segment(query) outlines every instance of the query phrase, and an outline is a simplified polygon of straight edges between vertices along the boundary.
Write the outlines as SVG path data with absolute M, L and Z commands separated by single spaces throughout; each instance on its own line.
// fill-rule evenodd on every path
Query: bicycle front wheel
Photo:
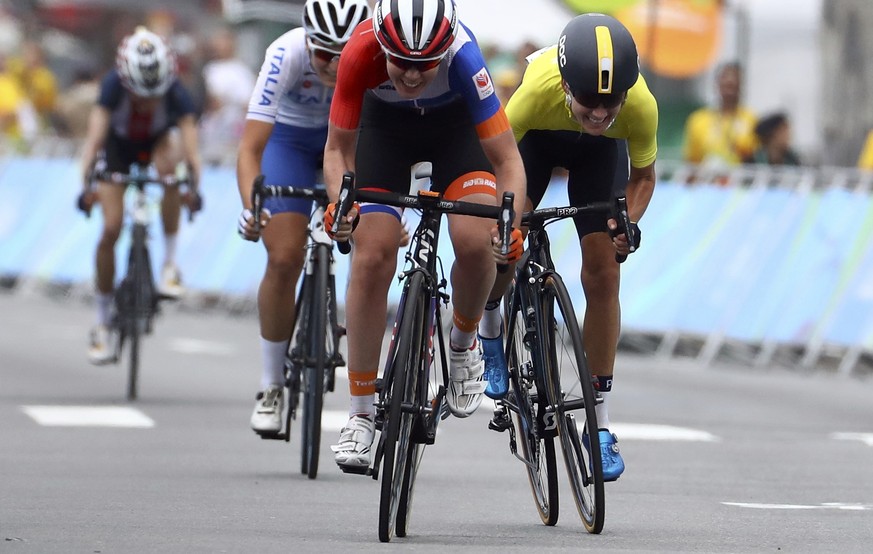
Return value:
M 507 361 L 510 374 L 510 399 L 508 404 L 513 415 L 514 437 L 520 447 L 522 460 L 525 464 L 529 482 L 539 516 L 545 525 L 553 526 L 557 523 L 559 511 L 557 469 L 553 431 L 548 433 L 542 419 L 545 415 L 545 399 L 533 393 L 537 373 L 543 370 L 537 366 L 542 357 L 537 354 L 538 345 L 533 326 L 529 322 L 524 307 L 518 302 L 515 314 L 509 314 L 506 318 L 510 330 Z M 512 305 L 510 292 L 505 302 L 508 310 Z
M 312 273 L 304 276 L 304 286 L 309 288 L 305 292 L 301 316 L 301 329 L 307 334 L 304 343 L 304 362 L 303 381 L 304 401 L 303 406 L 302 471 L 311 479 L 316 478 L 318 469 L 326 364 L 326 341 L 329 258 L 328 247 L 318 244 L 313 252 L 314 262 Z
M 427 298 L 421 273 L 416 272 L 411 277 L 402 297 L 396 339 L 392 349 L 395 356 L 386 372 L 388 379 L 383 384 L 383 401 L 389 406 L 383 423 L 381 482 L 379 521 L 379 537 L 381 542 L 388 542 L 396 530 L 398 536 L 405 536 L 411 507 L 412 493 L 424 444 L 413 444 L 413 427 L 415 423 L 416 395 L 419 376 L 418 368 L 421 362 L 424 343 Z
M 566 468 L 578 512 L 587 531 L 591 533 L 601 533 L 604 522 L 604 489 L 596 413 L 596 397 L 582 342 L 582 337 L 570 297 L 562 280 L 556 275 L 550 275 L 544 280 L 541 297 L 541 320 L 540 339 L 547 352 L 545 378 L 549 406 L 553 410 L 561 443 Z
M 127 275 L 121 287 L 126 287 L 123 312 L 119 314 L 124 334 L 129 344 L 128 353 L 129 358 L 127 400 L 135 400 L 138 395 L 138 385 L 140 361 L 140 345 L 142 336 L 147 330 L 154 312 L 153 298 L 154 294 L 151 276 L 150 261 L 146 245 L 146 229 L 136 224 L 133 229 L 132 243 L 128 261 Z

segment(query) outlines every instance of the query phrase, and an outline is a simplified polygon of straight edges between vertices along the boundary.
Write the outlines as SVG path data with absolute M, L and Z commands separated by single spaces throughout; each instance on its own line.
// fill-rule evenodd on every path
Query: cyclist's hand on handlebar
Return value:
M 183 197 L 183 201 L 191 214 L 197 213 L 203 209 L 203 198 L 198 190 L 189 190 Z
M 492 229 L 491 233 L 492 237 L 492 251 L 495 261 L 499 265 L 511 264 L 518 261 L 522 254 L 524 249 L 523 244 L 523 235 L 520 229 L 516 228 L 512 228 L 511 233 L 511 238 L 508 251 L 506 255 L 502 255 L 502 243 L 499 237 L 499 231 L 496 224 Z
M 619 225 L 616 219 L 610 218 L 607 222 L 608 229 L 611 237 L 617 254 L 622 256 L 626 256 L 631 252 L 629 244 L 625 233 L 619 230 Z M 634 251 L 640 247 L 641 239 L 641 232 L 639 227 L 636 222 L 631 222 L 634 239 Z
M 360 220 L 360 205 L 355 202 L 344 220 L 340 222 L 338 231 L 335 235 L 332 231 L 334 224 L 334 216 L 337 210 L 336 203 L 332 201 L 325 210 L 323 223 L 325 230 L 332 239 L 339 242 L 347 242 Z
M 77 209 L 83 212 L 84 215 L 90 217 L 90 213 L 93 206 L 96 201 L 96 193 L 90 189 L 85 189 L 77 196 Z
M 238 233 L 243 239 L 255 242 L 259 240 L 262 228 L 268 224 L 271 218 L 271 214 L 269 210 L 265 209 L 261 209 L 260 220 L 260 225 L 256 227 L 254 217 L 252 211 L 246 207 L 240 214 L 238 222 Z

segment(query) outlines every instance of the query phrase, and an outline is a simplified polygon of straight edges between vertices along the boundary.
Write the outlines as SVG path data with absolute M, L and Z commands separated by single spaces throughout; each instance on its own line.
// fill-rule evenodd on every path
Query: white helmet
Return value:
M 118 48 L 116 58 L 116 67 L 125 88 L 138 96 L 145 97 L 155 97 L 164 95 L 176 78 L 176 65 L 175 56 L 165 41 L 158 35 L 148 30 L 144 27 L 138 27 L 135 32 L 122 40 Z
M 326 45 L 335 46 L 341 48 L 351 37 L 352 33 L 357 25 L 369 17 L 370 13 L 369 5 L 366 0 L 307 0 L 304 7 L 303 20 L 303 26 L 308 37 Z

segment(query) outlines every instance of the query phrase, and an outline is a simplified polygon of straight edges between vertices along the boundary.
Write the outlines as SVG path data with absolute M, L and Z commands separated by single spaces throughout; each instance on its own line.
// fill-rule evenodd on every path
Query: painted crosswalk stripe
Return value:
M 859 441 L 864 443 L 868 446 L 873 446 L 873 433 L 860 433 L 838 432 L 831 434 L 831 438 L 837 440 Z
M 22 410 L 40 425 L 46 426 L 91 427 L 140 428 L 152 428 L 155 424 L 153 420 L 137 409 L 121 406 L 62 406 L 32 405 L 30 406 L 22 406 Z
M 782 504 L 727 502 L 722 502 L 723 505 L 754 509 L 785 510 L 836 510 L 859 511 L 865 511 L 873 509 L 873 505 L 852 503 L 826 503 L 814 505 Z

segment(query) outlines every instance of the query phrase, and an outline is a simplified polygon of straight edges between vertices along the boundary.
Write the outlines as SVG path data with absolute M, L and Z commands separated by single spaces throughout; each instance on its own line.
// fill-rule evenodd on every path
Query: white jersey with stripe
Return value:
M 279 123 L 296 127 L 309 128 L 326 127 L 334 88 L 323 85 L 311 64 L 306 44 L 305 30 L 301 27 L 287 32 L 281 36 L 269 46 L 254 89 L 249 102 L 247 118 L 274 124 Z

